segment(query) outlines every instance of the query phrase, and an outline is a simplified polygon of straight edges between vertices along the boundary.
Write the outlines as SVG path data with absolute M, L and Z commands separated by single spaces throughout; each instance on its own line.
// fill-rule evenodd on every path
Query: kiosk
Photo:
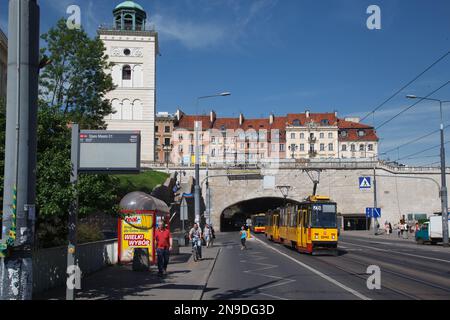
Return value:
M 126 264 L 133 262 L 134 254 L 134 249 L 147 249 L 149 254 L 150 264 L 156 264 L 155 230 L 163 220 L 169 228 L 170 216 L 170 211 L 166 203 L 147 194 L 142 192 L 133 192 L 124 197 L 120 203 L 121 217 L 118 222 L 118 233 L 119 237 L 118 242 L 119 263 Z

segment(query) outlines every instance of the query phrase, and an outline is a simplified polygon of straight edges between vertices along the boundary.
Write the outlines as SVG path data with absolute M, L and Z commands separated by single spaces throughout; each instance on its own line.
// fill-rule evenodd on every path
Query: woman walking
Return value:
M 243 250 L 247 249 L 246 245 L 247 231 L 246 232 L 244 225 L 241 229 L 240 233 L 241 245 L 241 250 Z

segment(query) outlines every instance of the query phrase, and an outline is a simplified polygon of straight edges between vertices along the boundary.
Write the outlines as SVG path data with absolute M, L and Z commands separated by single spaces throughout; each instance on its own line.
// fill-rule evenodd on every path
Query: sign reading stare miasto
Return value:
M 119 131 L 81 131 L 79 137 L 79 172 L 139 172 L 141 159 L 141 136 L 140 132 Z

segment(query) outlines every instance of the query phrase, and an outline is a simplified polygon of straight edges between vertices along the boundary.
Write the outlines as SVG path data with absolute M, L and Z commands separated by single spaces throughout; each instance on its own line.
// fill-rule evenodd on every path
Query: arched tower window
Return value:
M 131 67 L 129 65 L 125 65 L 122 70 L 122 80 L 131 80 Z
M 126 14 L 124 17 L 124 30 L 133 30 L 133 23 L 134 17 L 130 14 Z

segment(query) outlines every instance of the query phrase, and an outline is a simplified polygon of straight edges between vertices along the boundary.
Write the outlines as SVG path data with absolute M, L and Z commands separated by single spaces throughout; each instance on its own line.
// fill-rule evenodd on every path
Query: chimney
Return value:
M 270 125 L 273 125 L 275 118 L 274 114 L 270 114 L 269 121 Z
M 244 123 L 245 119 L 243 114 L 241 113 L 240 112 L 239 119 L 239 123 L 241 127 Z
M 216 115 L 215 111 L 211 111 L 210 114 L 210 121 L 212 125 L 216 120 Z
M 338 118 L 338 111 L 335 111 L 334 113 L 336 118 Z
M 177 121 L 179 122 L 183 116 L 185 114 L 179 109 L 178 108 L 175 114 L 176 116 L 176 121 Z
M 305 111 L 306 117 L 306 118 L 310 118 L 310 111 L 308 110 Z

